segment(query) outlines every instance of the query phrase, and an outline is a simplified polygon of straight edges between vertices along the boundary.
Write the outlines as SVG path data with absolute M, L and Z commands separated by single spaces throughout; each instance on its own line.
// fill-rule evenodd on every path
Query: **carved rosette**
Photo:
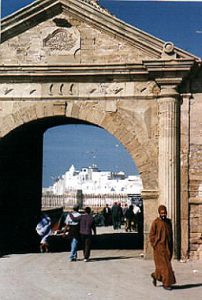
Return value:
M 166 42 L 163 47 L 163 50 L 161 56 L 164 59 L 173 58 L 177 58 L 177 54 L 175 50 L 174 44 L 171 42 Z
M 61 28 L 57 29 L 47 36 L 43 41 L 43 43 L 44 47 L 49 49 L 52 55 L 53 54 L 71 54 L 80 49 L 80 34 L 76 27 L 72 27 L 70 28 Z

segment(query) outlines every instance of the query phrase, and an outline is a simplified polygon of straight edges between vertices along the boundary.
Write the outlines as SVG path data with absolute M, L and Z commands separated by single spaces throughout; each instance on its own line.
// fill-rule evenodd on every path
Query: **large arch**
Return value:
M 144 117 L 142 119 L 136 110 L 137 120 L 135 120 L 134 115 L 117 107 L 113 112 L 106 110 L 106 103 L 97 101 L 93 101 L 85 102 L 79 101 L 61 102 L 47 101 L 43 103 L 35 103 L 30 106 L 20 108 L 10 115 L 6 116 L 6 120 L 14 120 L 2 128 L 2 136 L 0 144 L 0 148 L 1 162 L 4 157 L 4 164 L 1 169 L 1 178 L 12 184 L 13 188 L 9 191 L 9 185 L 5 184 L 1 188 L 2 221 L 6 223 L 6 219 L 12 218 L 16 223 L 15 230 L 12 225 L 13 234 L 10 241 L 6 237 L 8 248 L 12 249 L 12 241 L 17 239 L 19 247 L 28 246 L 33 247 L 33 243 L 34 227 L 36 223 L 36 217 L 39 213 L 41 203 L 42 173 L 42 158 L 43 134 L 46 129 L 56 125 L 72 123 L 76 122 L 96 125 L 105 129 L 119 140 L 124 146 L 134 160 L 139 170 L 143 183 L 144 190 L 157 191 L 157 176 L 153 175 L 158 173 L 157 166 L 157 151 L 154 152 L 156 140 L 152 140 L 147 131 Z M 147 115 L 152 106 L 144 103 L 141 109 Z M 154 119 L 156 118 L 153 122 L 157 123 L 157 114 Z M 8 232 L 12 229 L 7 225 Z M 116 105 L 116 100 L 112 106 Z M 145 218 L 147 223 L 149 218 Z M 120 106 L 124 106 L 123 102 Z

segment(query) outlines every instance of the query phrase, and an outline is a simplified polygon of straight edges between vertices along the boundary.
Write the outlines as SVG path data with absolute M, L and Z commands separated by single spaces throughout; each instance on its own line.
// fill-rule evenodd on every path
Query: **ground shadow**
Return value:
M 93 237 L 93 248 L 98 249 L 142 249 L 143 247 L 143 240 L 142 236 L 137 233 L 105 233 L 107 234 L 102 234 L 94 236 Z
M 172 286 L 172 289 L 177 289 L 175 290 L 180 289 L 187 289 L 194 288 L 202 286 L 202 283 L 199 283 L 195 284 L 190 284 L 178 285 Z
M 143 249 L 143 237 L 137 233 L 108 233 L 104 234 L 101 234 L 93 236 L 92 237 L 92 249 L 134 249 L 138 250 Z M 72 240 L 67 237 L 57 236 L 50 236 L 48 240 L 50 252 L 55 252 L 70 251 L 70 247 L 71 241 Z M 81 244 L 79 241 L 78 249 L 80 250 L 81 248 Z
M 130 259 L 134 257 L 130 256 L 132 257 L 126 256 L 128 257 L 124 256 L 117 256 L 115 257 L 97 257 L 97 258 L 95 257 L 90 259 L 90 262 L 99 261 L 104 261 L 113 260 L 117 260 Z
M 94 235 L 92 237 L 92 249 L 121 249 L 128 249 L 143 250 L 143 234 L 139 234 L 136 232 L 127 233 L 129 232 L 124 232 L 120 233 L 115 231 L 112 233 L 106 233 Z M 70 251 L 71 245 L 71 239 L 68 238 L 68 235 L 64 237 L 62 233 L 61 235 L 52 235 L 48 237 L 49 252 L 61 252 Z M 21 248 L 18 249 L 17 242 L 13 242 L 13 247 L 4 251 L 0 252 L 0 257 L 10 254 L 14 254 L 37 253 L 39 252 L 40 238 L 34 231 L 34 238 L 35 243 L 29 246 L 25 245 Z M 78 250 L 82 250 L 81 242 L 79 242 Z

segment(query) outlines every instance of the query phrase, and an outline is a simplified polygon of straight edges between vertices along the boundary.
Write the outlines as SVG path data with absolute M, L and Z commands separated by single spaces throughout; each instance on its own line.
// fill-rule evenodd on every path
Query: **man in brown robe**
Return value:
M 167 210 L 164 205 L 160 205 L 158 209 L 159 217 L 154 220 L 151 226 L 149 237 L 150 242 L 153 248 L 154 259 L 155 265 L 155 272 L 151 274 L 153 281 L 155 287 L 157 280 L 163 282 L 163 287 L 167 290 L 172 290 L 171 285 L 176 283 L 174 273 L 172 269 L 171 262 L 173 251 L 173 240 L 172 227 L 171 220 L 167 218 Z

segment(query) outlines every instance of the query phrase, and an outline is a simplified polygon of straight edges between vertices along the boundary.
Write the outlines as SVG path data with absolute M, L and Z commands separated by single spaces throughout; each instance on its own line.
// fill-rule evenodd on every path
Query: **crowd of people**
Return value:
M 172 268 L 171 261 L 173 253 L 173 237 L 171 220 L 167 216 L 167 209 L 164 205 L 160 205 L 158 209 L 159 216 L 152 222 L 149 235 L 150 243 L 153 249 L 153 254 L 155 266 L 155 271 L 151 274 L 153 286 L 157 286 L 158 281 L 162 282 L 163 289 L 172 290 L 172 285 L 176 283 L 175 275 Z M 83 258 L 86 263 L 89 260 L 91 251 L 92 237 L 93 232 L 96 236 L 96 226 L 94 217 L 92 216 L 90 207 L 86 207 L 83 214 L 79 214 L 79 206 L 75 205 L 72 212 L 66 215 L 65 226 L 63 230 L 63 237 L 68 231 L 68 236 L 71 241 L 71 248 L 69 256 L 69 261 L 77 261 L 77 251 L 79 240 L 80 239 L 82 243 L 83 254 Z M 134 230 L 142 230 L 139 225 L 138 216 L 140 218 L 142 212 L 139 206 L 126 204 L 122 208 L 120 204 L 115 202 L 111 208 L 107 204 L 102 211 L 105 226 L 108 226 L 112 224 L 115 230 L 121 228 L 122 220 L 124 220 L 126 232 Z M 41 239 L 40 242 L 40 252 L 48 252 L 48 237 L 52 234 L 51 223 L 51 219 L 46 214 L 42 214 L 41 218 L 36 227 L 36 230 Z
M 115 202 L 111 208 L 110 208 L 108 204 L 107 203 L 103 210 L 102 214 L 104 218 L 104 225 L 106 226 L 113 225 L 114 230 L 119 229 L 120 229 L 122 224 L 124 224 L 126 232 L 130 232 L 134 231 L 140 233 L 142 233 L 143 227 L 143 207 L 141 204 L 137 205 L 136 203 L 128 205 L 126 202 L 123 207 L 120 203 Z
M 68 213 L 65 218 L 62 230 L 53 230 L 50 217 L 46 214 L 42 212 L 41 218 L 36 227 L 36 231 L 40 237 L 40 252 L 49 252 L 49 242 L 48 244 L 49 237 L 55 233 L 62 233 L 64 237 L 68 234 L 68 237 L 71 241 L 71 251 L 69 259 L 74 262 L 77 258 L 77 249 L 80 238 L 83 246 L 84 255 L 84 259 L 87 261 L 90 255 L 91 240 L 92 230 L 96 235 L 96 224 L 99 226 L 113 226 L 114 230 L 120 229 L 123 224 L 126 232 L 130 232 L 134 231 L 142 234 L 143 222 L 142 215 L 142 211 L 139 206 L 135 205 L 130 205 L 126 204 L 123 206 L 119 203 L 115 202 L 111 207 L 107 204 L 99 214 L 99 221 L 97 217 L 98 214 L 93 215 L 90 207 L 86 207 L 81 215 L 79 211 L 79 206 L 75 205 L 72 212 Z

